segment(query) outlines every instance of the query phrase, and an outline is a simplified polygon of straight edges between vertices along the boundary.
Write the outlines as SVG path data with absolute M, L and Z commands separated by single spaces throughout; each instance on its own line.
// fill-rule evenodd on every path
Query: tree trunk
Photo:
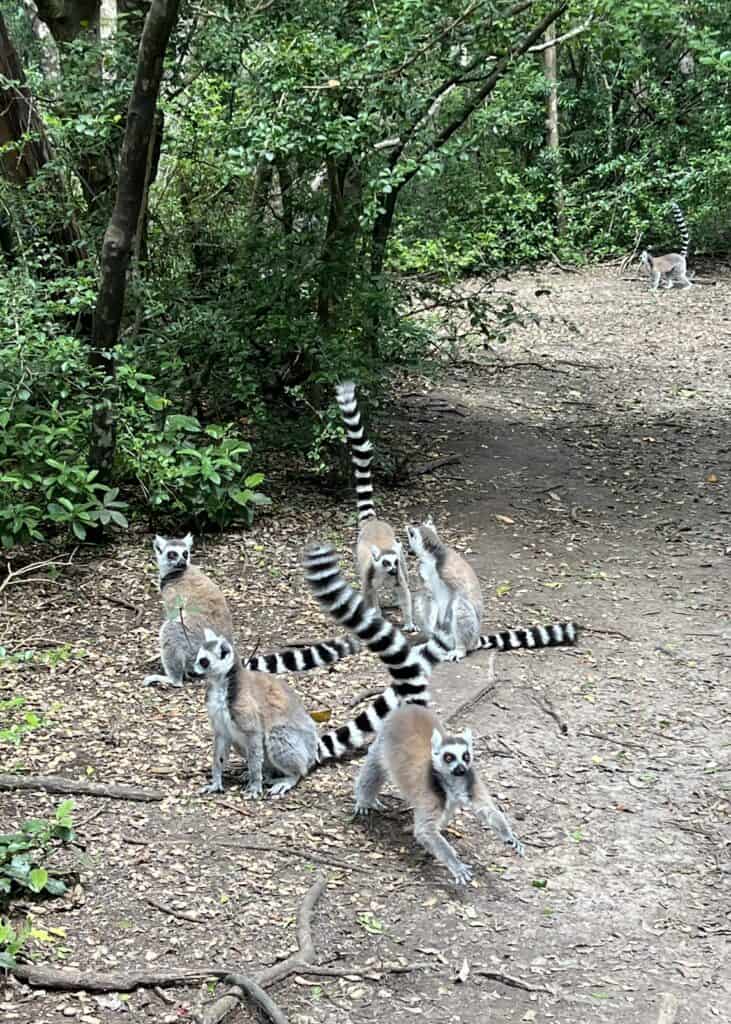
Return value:
M 32 96 L 25 83 L 24 72 L 0 12 L 0 149 L 0 173 L 14 185 L 23 187 L 51 160 L 52 152 L 42 122 L 36 111 Z M 58 246 L 66 265 L 74 265 L 85 251 L 75 219 L 68 211 L 64 184 L 60 176 L 51 174 L 51 186 L 59 193 L 54 199 L 53 208 L 59 212 L 58 222 L 51 227 L 48 234 L 49 240 Z M 11 256 L 15 248 L 15 233 L 7 211 L 3 218 L 2 247 L 7 256 Z
M 142 31 L 135 82 L 128 109 L 115 204 L 103 243 L 101 257 L 101 281 L 94 314 L 92 345 L 90 360 L 92 366 L 104 374 L 106 383 L 92 411 L 90 466 L 99 470 L 101 481 L 110 479 L 116 444 L 116 431 L 112 387 L 115 372 L 114 347 L 117 343 L 124 305 L 127 271 L 135 233 L 138 227 L 148 173 L 148 160 L 165 53 L 171 32 L 177 18 L 180 0 L 153 0 Z
M 553 170 L 553 186 L 557 232 L 559 236 L 564 235 L 565 227 L 564 196 L 562 179 L 558 111 L 558 62 L 557 45 L 552 45 L 544 49 L 544 70 L 547 88 L 546 105 L 546 143 Z M 555 26 L 546 30 L 546 41 L 555 37 Z
M 321 328 L 326 332 L 332 330 L 337 320 L 335 313 L 347 281 L 351 279 L 353 256 L 359 231 L 359 217 L 362 206 L 362 177 L 350 154 L 337 157 L 327 157 L 327 181 L 329 193 L 329 207 L 326 234 L 321 253 L 321 263 L 318 292 L 318 318 Z

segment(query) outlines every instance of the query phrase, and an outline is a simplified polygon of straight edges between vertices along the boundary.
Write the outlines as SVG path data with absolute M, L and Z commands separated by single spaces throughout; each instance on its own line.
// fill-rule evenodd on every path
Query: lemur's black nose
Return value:
M 466 767 L 462 764 L 458 764 L 455 768 L 453 774 L 461 776 L 466 774 Z

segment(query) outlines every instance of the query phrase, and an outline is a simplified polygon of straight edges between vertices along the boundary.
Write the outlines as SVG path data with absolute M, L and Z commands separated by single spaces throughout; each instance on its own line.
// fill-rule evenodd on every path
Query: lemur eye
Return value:
M 189 556 L 189 554 L 187 550 L 184 550 L 182 554 L 183 559 L 187 561 Z
M 198 659 L 198 663 L 201 668 L 207 668 L 210 666 L 210 662 L 208 658 L 204 657 Z
M 177 558 L 176 553 L 173 551 L 169 551 L 167 555 L 168 560 L 173 561 Z
M 222 644 L 220 650 L 220 655 L 222 658 L 227 656 L 229 654 L 229 650 L 227 646 Z
M 465 752 L 463 756 L 463 760 L 465 764 L 469 764 L 471 759 L 469 752 Z
M 445 753 L 444 755 L 444 759 L 445 763 L 449 764 L 453 762 L 455 760 L 455 756 L 453 754 L 449 753 Z

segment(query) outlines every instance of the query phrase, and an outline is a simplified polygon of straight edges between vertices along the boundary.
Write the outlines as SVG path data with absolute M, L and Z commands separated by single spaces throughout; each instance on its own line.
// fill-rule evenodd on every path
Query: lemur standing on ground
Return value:
M 359 531 L 355 553 L 355 563 L 365 601 L 379 611 L 378 589 L 387 583 L 397 586 L 404 631 L 416 631 L 412 613 L 412 603 L 402 546 L 390 524 L 377 518 L 374 504 L 371 465 L 373 457 L 371 443 L 366 439 L 355 395 L 355 386 L 351 381 L 337 385 L 336 395 L 345 426 L 354 469 Z
M 577 636 L 577 626 L 572 622 L 527 628 L 513 629 L 484 635 L 480 634 L 483 606 L 480 584 L 475 572 L 463 556 L 441 541 L 430 518 L 422 524 L 407 526 L 407 534 L 411 551 L 419 560 L 419 573 L 424 585 L 424 592 L 415 596 L 415 618 L 420 629 L 429 635 L 437 629 L 448 638 L 450 649 L 444 660 L 459 661 L 469 652 L 481 649 L 505 650 L 519 648 L 537 648 L 573 644 Z

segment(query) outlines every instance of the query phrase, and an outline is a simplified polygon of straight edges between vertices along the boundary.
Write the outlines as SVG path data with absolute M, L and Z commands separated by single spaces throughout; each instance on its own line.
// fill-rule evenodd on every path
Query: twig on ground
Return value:
M 634 642 L 634 639 L 621 631 L 608 629 L 604 629 L 582 625 L 580 630 L 583 632 L 599 634 L 604 635 L 617 636 L 629 642 Z
M 458 708 L 449 715 L 446 721 L 448 725 L 467 711 L 471 710 L 481 702 L 495 687 L 495 652 L 493 651 L 490 656 L 488 661 L 487 670 L 488 682 L 473 696 L 458 706 Z
M 348 709 L 354 708 L 363 702 L 378 696 L 383 693 L 383 686 L 374 688 L 363 691 L 356 696 L 348 705 Z
M 658 1014 L 657 1024 L 672 1024 L 675 1020 L 679 1007 L 679 999 L 672 993 L 662 993 Z
M 0 774 L 0 790 L 42 790 L 49 793 L 82 795 L 140 802 L 156 802 L 164 799 L 164 793 L 122 785 L 96 783 L 84 780 L 75 781 L 56 776 L 24 776 L 8 774 Z
M 147 896 L 146 901 L 148 904 L 161 912 L 169 915 L 176 919 L 196 924 L 201 924 L 205 922 L 202 919 L 191 913 L 184 911 L 179 911 L 167 906 L 153 897 Z
M 140 612 L 140 607 L 120 598 L 100 592 L 99 591 L 96 595 L 99 599 L 124 608 L 135 613 L 137 616 Z
M 500 982 L 508 986 L 520 989 L 529 992 L 543 992 L 556 997 L 557 991 L 554 987 L 533 985 L 517 977 L 499 971 L 479 968 L 472 968 L 472 974 L 482 976 Z
M 547 696 L 533 692 L 531 695 L 538 706 L 555 721 L 558 727 L 560 734 L 564 736 L 568 735 L 569 730 L 567 722 L 561 718 L 555 709 L 551 700 Z
M 10 561 L 6 563 L 7 567 L 7 574 L 4 579 L 0 582 L 0 594 L 10 585 L 19 582 L 35 582 L 26 578 L 29 574 L 48 566 L 66 566 L 71 565 L 77 549 L 75 547 L 66 561 L 61 561 L 54 559 L 49 559 L 30 564 L 17 570 L 12 570 Z M 50 580 L 44 577 L 44 582 L 57 582 L 54 580 Z
M 578 525 L 591 528 L 592 524 L 588 521 L 579 517 L 577 513 L 579 506 L 577 505 L 571 505 L 569 511 L 569 519 Z
M 436 469 L 447 466 L 461 463 L 461 458 L 456 455 L 451 455 L 432 461 L 421 466 L 410 469 L 408 473 L 409 477 L 415 477 L 424 475 L 430 473 Z M 459 415 L 465 415 L 460 413 Z
M 165 993 L 163 989 L 159 986 L 154 986 L 153 990 L 160 1000 L 164 1003 L 171 1006 L 176 1004 L 177 1000 L 171 997 Z
M 526 368 L 536 368 L 545 372 L 558 373 L 565 374 L 567 371 L 535 361 L 508 362 L 503 361 L 490 364 L 496 369 L 502 371 L 511 369 Z
M 575 735 L 580 736 L 587 736 L 597 739 L 601 739 L 611 743 L 616 746 L 621 747 L 627 746 L 639 749 L 646 753 L 650 753 L 648 747 L 635 741 L 627 740 L 621 737 L 614 737 L 610 735 L 590 730 L 581 730 Z

